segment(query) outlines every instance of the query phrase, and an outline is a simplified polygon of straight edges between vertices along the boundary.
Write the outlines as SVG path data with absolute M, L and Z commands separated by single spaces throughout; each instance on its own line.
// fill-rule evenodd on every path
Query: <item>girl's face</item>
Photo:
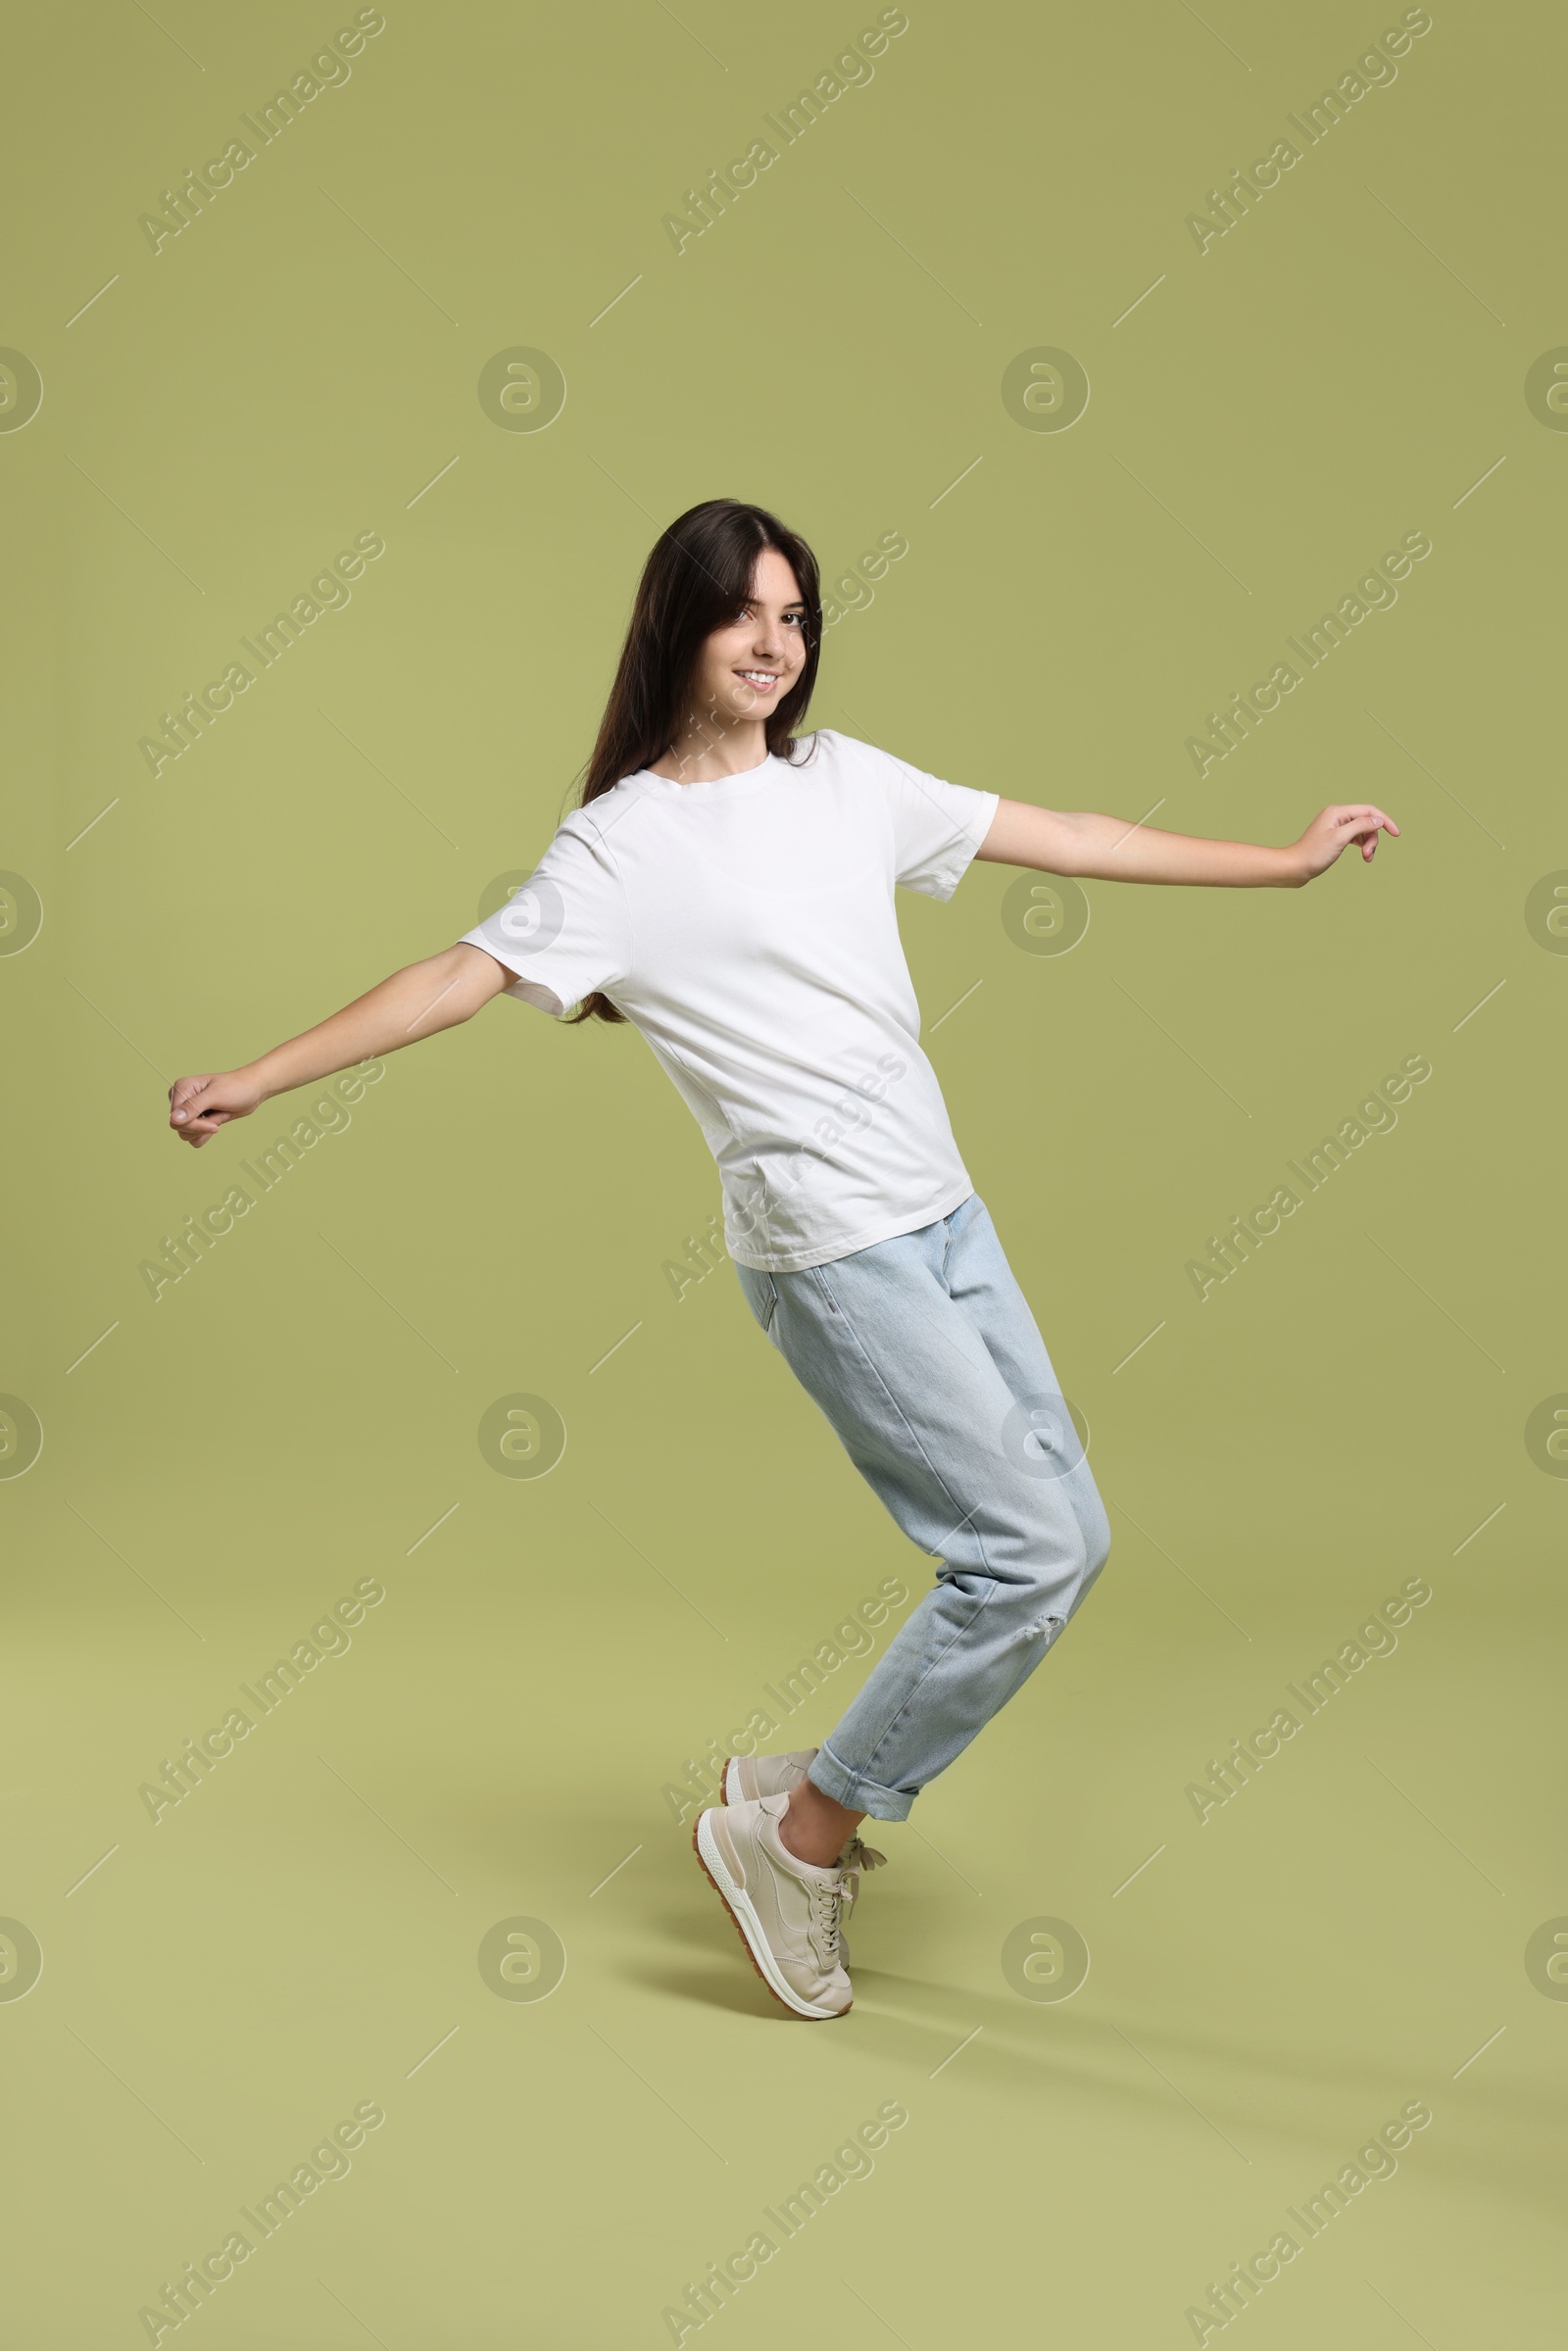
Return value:
M 805 663 L 807 612 L 792 566 L 775 549 L 761 553 L 753 575 L 749 601 L 737 616 L 705 639 L 693 683 L 698 710 L 723 727 L 749 719 L 763 720 L 788 693 Z

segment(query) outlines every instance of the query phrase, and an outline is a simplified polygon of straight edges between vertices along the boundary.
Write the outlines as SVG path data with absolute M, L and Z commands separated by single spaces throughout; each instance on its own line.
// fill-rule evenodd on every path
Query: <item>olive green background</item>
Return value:
M 1235 2321 L 1260 2346 L 1544 2345 L 1562 2284 L 1546 2208 L 1567 2009 L 1528 1943 L 1568 1906 L 1548 1821 L 1560 1705 L 1562 1478 L 1526 1424 L 1567 1387 L 1555 1180 L 1562 955 L 1525 902 L 1567 863 L 1556 715 L 1566 440 L 1524 379 L 1568 338 L 1557 225 L 1562 24 L 1546 7 L 1452 7 L 1231 232 L 1200 253 L 1185 220 L 1399 17 L 1365 9 L 930 7 L 684 252 L 662 223 L 842 52 L 875 9 L 385 7 L 385 30 L 188 226 L 154 252 L 140 223 L 353 14 L 96 2 L 15 29 L 6 153 L 16 248 L 0 340 L 39 369 L 43 406 L 0 446 L 10 522 L 6 866 L 40 894 L 42 931 L 5 960 L 13 1200 L 1 1386 L 39 1417 L 42 1455 L 0 1489 L 8 1546 L 4 1912 L 42 1948 L 42 1978 L 0 2007 L 8 2082 L 6 2337 L 50 2351 L 146 2341 L 140 2312 L 365 2100 L 387 2119 L 200 2310 L 208 2348 L 667 2343 L 665 2311 L 890 2099 L 909 2121 L 709 2324 L 733 2345 L 1193 2342 L 1189 2311 L 1413 2099 L 1433 2121 Z M 856 2007 L 819 2035 L 766 2000 L 661 1792 L 886 1578 L 927 1575 L 753 1325 L 727 1266 L 676 1295 L 667 1274 L 718 1203 L 702 1138 L 634 1032 L 567 1031 L 511 1004 L 387 1066 L 353 1113 L 155 1302 L 139 1268 L 305 1105 L 283 1102 L 193 1155 L 165 1127 L 168 1083 L 245 1060 L 468 928 L 496 877 L 532 865 L 587 755 L 646 547 L 686 505 L 725 493 L 775 506 L 839 574 L 891 530 L 909 551 L 828 635 L 815 716 L 963 783 L 1200 832 L 1290 841 L 1325 802 L 1373 797 L 1403 833 L 1298 893 L 1088 888 L 1090 930 L 1068 955 L 1023 953 L 1001 917 L 1009 872 L 976 866 L 951 906 L 901 900 L 910 959 L 957 1136 L 1090 1437 L 1116 1546 L 1095 1595 L 1025 1692 L 918 1805 L 855 1918 Z M 1413 529 L 1434 552 L 1239 751 L 1199 778 L 1185 741 Z M 365 530 L 387 552 L 194 746 L 153 777 L 138 742 Z M 1200 1302 L 1186 1265 L 1410 1054 L 1433 1074 L 1243 1269 Z M 1413 1575 L 1433 1597 L 1243 1792 L 1200 1824 L 1186 1789 Z M 138 1791 L 365 1577 L 385 1601 L 156 1827 Z M 476 1438 L 485 1411 L 518 1393 L 547 1399 L 568 1436 L 548 1477 L 499 1476 Z M 1001 397 L 1004 371 L 1041 347 L 1071 353 L 1092 390 L 1070 430 L 1027 430 Z M 1001 1956 L 1015 1928 L 1049 1916 L 1077 1930 L 1092 1964 L 1070 2000 L 1024 1998 Z M 520 346 L 549 355 L 567 396 L 546 430 L 504 430 L 476 390 L 486 365 Z M 501 1998 L 486 1935 L 542 1920 L 567 1954 L 548 1999 Z M 820 1738 L 863 1668 L 848 1664 L 775 1743 Z

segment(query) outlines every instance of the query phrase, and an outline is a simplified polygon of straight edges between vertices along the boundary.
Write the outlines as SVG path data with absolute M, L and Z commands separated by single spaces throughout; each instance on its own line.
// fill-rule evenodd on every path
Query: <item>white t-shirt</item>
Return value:
M 710 782 L 681 783 L 642 770 L 566 816 L 527 884 L 466 938 L 518 975 L 506 992 L 556 1016 L 600 990 L 637 1026 L 697 1118 L 721 1172 L 727 1250 L 744 1265 L 778 1272 L 821 1264 L 946 1216 L 974 1189 L 956 1151 L 936 1076 L 918 1042 L 920 1017 L 896 920 L 894 884 L 948 900 L 989 829 L 1000 796 L 938 780 L 857 739 L 820 729 L 800 765 L 772 756 L 757 768 Z

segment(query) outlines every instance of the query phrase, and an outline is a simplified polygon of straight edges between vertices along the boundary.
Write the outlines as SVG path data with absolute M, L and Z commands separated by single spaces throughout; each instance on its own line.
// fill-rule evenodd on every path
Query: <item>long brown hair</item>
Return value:
M 794 761 L 794 727 L 804 716 L 813 691 L 823 631 L 818 563 L 809 546 L 765 509 L 719 498 L 692 507 L 662 533 L 646 562 L 608 703 L 577 803 L 583 807 L 671 751 L 688 720 L 691 684 L 706 637 L 734 619 L 749 599 L 759 557 L 774 550 L 792 565 L 806 610 L 806 660 L 795 685 L 763 721 L 767 753 Z M 573 1023 L 592 1017 L 614 1023 L 625 1018 L 607 996 L 595 991 L 568 1016 Z

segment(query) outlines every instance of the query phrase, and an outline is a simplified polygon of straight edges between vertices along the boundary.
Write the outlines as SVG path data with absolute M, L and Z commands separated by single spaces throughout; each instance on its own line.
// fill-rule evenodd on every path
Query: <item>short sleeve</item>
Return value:
M 588 808 L 568 813 L 534 871 L 500 907 L 460 941 L 479 947 L 516 975 L 505 993 L 559 1017 L 593 992 L 610 990 L 627 976 L 630 960 L 629 921 L 623 885 L 608 843 Z
M 1000 803 L 999 793 L 965 787 L 932 776 L 884 752 L 858 745 L 874 767 L 892 812 L 897 884 L 942 901 L 951 898 L 988 832 Z

